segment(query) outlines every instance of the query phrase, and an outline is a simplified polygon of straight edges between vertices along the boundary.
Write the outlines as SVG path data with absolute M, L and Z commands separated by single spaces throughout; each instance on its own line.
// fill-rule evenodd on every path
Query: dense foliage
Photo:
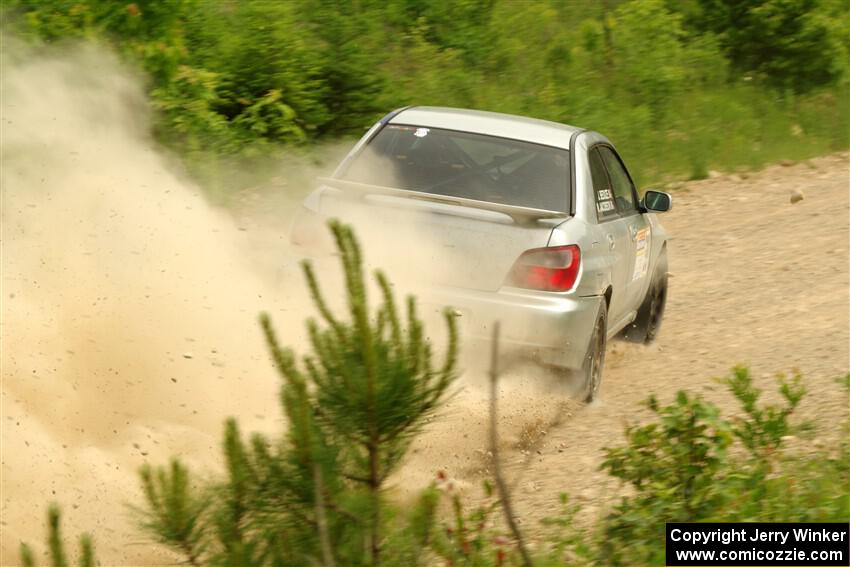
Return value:
M 848 47 L 850 40 L 850 9 L 846 0 L 691 0 L 680 2 L 657 0 L 541 0 L 533 3 L 508 0 L 466 0 L 447 2 L 412 0 L 293 0 L 286 2 L 259 0 L 10 0 L 5 3 L 6 28 L 37 43 L 55 43 L 80 38 L 105 41 L 147 72 L 152 105 L 159 112 L 155 130 L 160 140 L 178 151 L 202 180 L 232 189 L 226 176 L 230 162 L 252 160 L 254 166 L 279 155 L 282 149 L 340 137 L 356 136 L 390 108 L 413 104 L 458 106 L 530 115 L 598 129 L 615 141 L 643 184 L 681 175 L 705 176 L 710 168 L 750 167 L 781 158 L 796 159 L 848 146 Z

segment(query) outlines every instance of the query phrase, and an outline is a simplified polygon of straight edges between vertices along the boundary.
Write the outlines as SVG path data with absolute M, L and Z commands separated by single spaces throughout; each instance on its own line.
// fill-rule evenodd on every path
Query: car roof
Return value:
M 389 123 L 438 128 L 496 136 L 552 146 L 569 150 L 569 142 L 571 135 L 583 129 L 572 126 L 549 121 L 513 115 L 485 111 L 440 107 L 416 106 L 400 110 L 390 118 Z

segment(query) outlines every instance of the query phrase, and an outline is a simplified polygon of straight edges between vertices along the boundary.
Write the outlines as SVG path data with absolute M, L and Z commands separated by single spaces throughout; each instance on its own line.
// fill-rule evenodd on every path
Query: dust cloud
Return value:
M 2 359 L 2 483 L 2 528 L 0 564 L 15 564 L 20 541 L 42 544 L 47 504 L 57 502 L 63 510 L 63 531 L 69 538 L 85 530 L 94 535 L 99 559 L 106 564 L 140 565 L 173 562 L 175 558 L 141 536 L 126 505 L 141 503 L 136 471 L 144 463 L 163 464 L 176 455 L 205 475 L 216 474 L 223 418 L 235 415 L 244 431 L 279 432 L 284 426 L 277 400 L 279 382 L 266 353 L 256 317 L 263 310 L 271 313 L 285 345 L 301 345 L 304 316 L 313 314 L 281 220 L 291 213 L 291 200 L 246 220 L 209 205 L 198 188 L 184 178 L 150 138 L 150 113 L 139 78 L 110 55 L 91 47 L 76 47 L 58 55 L 4 54 L 2 80 Z M 481 366 L 470 355 L 464 382 L 441 416 L 417 442 L 410 463 L 394 482 L 400 489 L 425 485 L 440 470 L 472 477 L 486 448 L 486 399 Z M 544 428 L 564 408 L 527 370 L 508 374 L 503 390 L 511 393 L 504 412 L 508 443 L 517 443 L 532 427 Z M 385 260 L 380 249 L 367 248 L 367 258 Z M 334 260 L 321 264 L 337 272 Z
M 249 238 L 228 215 L 207 205 L 198 189 L 176 175 L 148 137 L 150 115 L 138 79 L 109 56 L 90 48 L 78 48 L 63 56 L 4 61 L 2 92 L 3 137 L 2 378 L 2 456 L 3 565 L 14 561 L 20 539 L 41 542 L 47 502 L 56 501 L 63 507 L 66 534 L 87 530 L 95 534 L 100 557 L 109 563 L 136 564 L 167 559 L 139 542 L 122 503 L 140 502 L 135 472 L 143 462 L 164 463 L 174 454 L 203 469 L 217 461 L 222 418 L 234 414 L 246 430 L 279 430 L 278 381 L 268 360 L 257 321 L 259 311 L 269 310 L 286 338 L 296 340 L 286 331 L 301 327 L 301 316 L 289 318 L 289 311 L 306 302 L 286 278 L 271 278 L 250 266 Z

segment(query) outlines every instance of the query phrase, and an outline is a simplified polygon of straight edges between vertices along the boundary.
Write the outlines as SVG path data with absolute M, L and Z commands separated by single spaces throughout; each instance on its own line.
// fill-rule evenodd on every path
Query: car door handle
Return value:
M 609 250 L 613 250 L 615 247 L 615 239 L 613 235 L 608 233 L 607 238 L 609 246 Z
M 637 233 L 638 231 L 635 225 L 630 225 L 629 229 L 632 241 L 636 240 Z

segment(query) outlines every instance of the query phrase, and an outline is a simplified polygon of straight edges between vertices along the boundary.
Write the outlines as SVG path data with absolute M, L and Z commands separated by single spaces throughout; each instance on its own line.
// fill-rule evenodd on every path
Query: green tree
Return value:
M 400 464 L 412 439 L 444 399 L 455 376 L 458 346 L 454 317 L 445 311 L 448 339 L 444 360 L 435 367 L 431 347 L 412 297 L 407 298 L 405 319 L 398 313 L 390 283 L 380 271 L 375 274 L 382 301 L 375 313 L 370 308 L 360 248 L 350 228 L 334 221 L 330 225 L 341 257 L 347 293 L 347 317 L 334 316 L 320 291 L 317 276 L 309 263 L 304 264 L 305 276 L 322 320 L 307 322 L 312 350 L 299 364 L 293 351 L 280 346 L 268 315 L 260 319 L 275 364 L 282 377 L 281 401 L 289 424 L 285 437 L 277 442 L 256 434 L 246 443 L 233 419 L 226 423 L 224 449 L 227 475 L 222 481 L 205 488 L 198 488 L 183 465 L 176 461 L 166 468 L 141 470 L 146 504 L 141 510 L 143 528 L 161 542 L 182 553 L 191 564 L 234 565 L 302 565 L 306 561 L 318 561 L 325 565 L 381 565 L 385 538 L 395 541 L 389 554 L 390 563 L 409 565 L 419 560 L 417 550 L 428 544 L 437 500 L 427 490 L 409 515 L 388 511 L 383 495 L 384 483 Z M 392 530 L 388 523 L 391 517 L 407 530 Z M 364 555 L 364 540 L 368 540 L 369 553 Z
M 848 38 L 833 22 L 842 19 L 846 22 L 850 15 L 847 3 L 815 0 L 698 0 L 698 8 L 690 10 L 690 22 L 697 31 L 717 34 L 734 68 L 740 72 L 753 72 L 772 86 L 801 92 L 832 83 L 844 71 L 838 62 L 846 57 L 846 42 Z

